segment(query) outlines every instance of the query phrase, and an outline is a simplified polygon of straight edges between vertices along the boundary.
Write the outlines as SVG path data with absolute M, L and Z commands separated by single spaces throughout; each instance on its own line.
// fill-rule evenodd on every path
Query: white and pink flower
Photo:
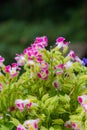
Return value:
M 71 128 L 71 121 L 66 121 L 64 125 L 66 128 Z
M 17 130 L 26 130 L 24 126 L 20 124 L 17 126 Z
M 19 112 L 23 112 L 24 111 L 25 103 L 24 105 L 24 100 L 20 99 L 18 99 L 15 101 L 16 107 L 21 111 Z
M 71 60 L 78 62 L 82 64 L 83 64 L 82 60 L 77 56 L 73 50 L 70 50 L 70 51 L 67 56 L 69 56 Z
M 28 110 L 33 104 L 32 101 L 31 101 L 27 99 L 25 101 L 24 99 L 24 104 Z
M 24 55 L 27 55 L 28 57 L 28 58 L 26 62 L 34 61 L 35 58 L 37 62 L 41 62 L 42 60 L 42 54 L 40 54 L 37 47 L 35 45 L 34 48 L 32 44 L 32 47 L 28 48 L 27 47 L 24 51 Z
M 34 42 L 39 48 L 43 48 L 47 46 L 48 44 L 47 45 L 48 41 L 48 38 L 45 36 L 41 37 L 36 37 L 35 41 Z
M 26 106 L 27 109 L 30 109 L 31 106 L 37 106 L 37 104 L 32 102 L 32 101 L 27 99 L 23 100 L 22 99 L 18 99 L 15 101 L 16 107 L 17 108 L 21 111 L 19 112 L 23 112 Z
M 83 96 L 78 96 L 78 101 L 81 105 L 86 113 L 87 115 L 87 95 L 81 95 Z
M 54 80 L 52 83 L 52 84 L 55 88 L 57 90 L 61 89 L 60 88 L 60 86 L 57 80 Z
M 49 71 L 44 69 L 43 69 L 37 74 L 38 78 L 39 78 L 43 80 L 46 80 L 48 77 Z
M 14 77 L 18 75 L 18 73 L 17 68 L 18 70 L 17 66 L 11 67 L 10 65 L 6 65 L 8 66 L 5 66 L 5 72 L 7 73 L 12 77 Z
M 28 120 L 24 122 L 25 129 L 26 128 L 30 130 L 38 130 L 38 125 L 39 119 L 34 119 L 36 120 Z
M 72 60 L 76 60 L 75 59 L 76 56 L 74 51 L 72 50 L 71 49 L 68 55 Z
M 18 66 L 24 66 L 26 62 L 26 60 L 24 54 L 19 54 L 21 55 L 17 54 L 16 55 L 15 59 L 17 62 Z
M 64 41 L 63 46 L 63 48 L 67 47 L 69 44 L 69 42 Z
M 43 61 L 39 63 L 41 71 L 43 68 L 44 70 L 48 70 L 48 63 L 44 61 Z
M 82 106 L 86 114 L 87 114 L 87 104 L 83 104 Z
M 67 40 L 63 37 L 58 37 L 56 40 L 56 46 L 57 44 L 58 48 L 62 48 L 63 47 L 64 48 L 68 46 L 69 42 L 64 41 Z
M 87 95 L 81 95 L 83 96 L 78 96 L 78 101 L 81 105 L 86 104 L 87 104 Z
M 58 73 L 58 75 L 63 73 L 64 71 L 64 64 L 60 64 L 54 67 L 54 68 L 56 72 L 57 75 Z
M 40 72 L 39 71 L 37 75 L 39 79 L 40 78 L 42 78 L 40 79 L 45 80 L 48 78 L 49 71 L 48 70 L 48 63 L 42 60 L 43 61 L 39 62 Z
M 63 47 L 63 46 L 65 39 L 64 37 L 60 37 L 56 39 L 56 44 L 58 47 L 59 48 Z
M 81 122 L 75 122 L 71 124 L 73 125 L 72 126 L 73 130 L 82 130 L 82 127 Z
M 83 61 L 77 56 L 75 56 L 75 61 L 80 63 L 83 64 Z

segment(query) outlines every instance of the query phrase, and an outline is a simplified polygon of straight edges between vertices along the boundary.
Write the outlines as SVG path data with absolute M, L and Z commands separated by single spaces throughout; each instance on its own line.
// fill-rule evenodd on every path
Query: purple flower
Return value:
M 83 61 L 83 65 L 86 66 L 87 66 L 87 58 L 83 58 L 82 61 Z

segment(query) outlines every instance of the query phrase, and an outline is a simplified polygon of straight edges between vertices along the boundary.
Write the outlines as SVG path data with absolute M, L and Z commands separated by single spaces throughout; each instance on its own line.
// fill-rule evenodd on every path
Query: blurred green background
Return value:
M 14 61 L 13 58 L 14 60 L 15 53 L 21 53 L 25 47 L 28 47 L 34 40 L 36 36 L 41 36 L 46 35 L 49 39 L 49 46 L 54 44 L 55 43 L 55 39 L 60 36 L 65 36 L 68 41 L 70 40 L 72 44 L 81 43 L 81 44 L 86 43 L 87 39 L 86 33 L 87 31 L 87 24 L 86 26 L 87 16 L 86 12 L 87 8 L 87 4 L 86 0 L 38 0 L 0 0 L 0 55 L 3 55 L 6 59 L 6 64 L 8 64 Z

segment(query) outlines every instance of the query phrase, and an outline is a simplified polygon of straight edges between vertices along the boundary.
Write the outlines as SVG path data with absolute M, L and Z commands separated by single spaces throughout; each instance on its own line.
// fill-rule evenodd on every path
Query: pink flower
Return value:
M 77 56 L 75 56 L 75 61 L 81 63 L 82 64 L 83 63 L 81 59 Z
M 86 114 L 87 114 L 87 104 L 83 104 L 82 106 Z
M 58 91 L 60 88 L 60 87 L 57 80 L 54 80 L 52 83 L 52 84 Z
M 16 54 L 15 60 L 17 61 L 18 66 L 24 66 L 26 62 L 26 60 L 23 54 L 18 55 L 20 54 Z
M 71 50 L 68 55 L 72 60 L 75 60 L 76 55 L 75 54 L 73 50 Z
M 56 39 L 57 44 L 58 43 L 66 41 L 65 40 L 65 38 L 64 37 L 60 37 Z
M 24 126 L 20 124 L 17 126 L 17 130 L 26 130 Z
M 64 37 L 60 37 L 56 39 L 56 45 L 59 47 L 57 48 L 62 48 L 64 43 L 65 38 Z
M 9 108 L 9 111 L 14 111 L 15 110 L 15 106 L 13 106 Z
M 87 104 L 87 95 L 81 95 L 83 96 L 78 96 L 78 101 L 81 105 L 86 104 Z
M 25 105 L 23 100 L 19 99 L 18 98 L 15 102 L 17 108 L 22 112 L 24 111 L 24 109 Z
M 72 123 L 72 128 L 75 130 L 82 130 L 82 127 L 81 122 L 74 122 L 76 123 Z
M 42 78 L 40 79 L 45 80 L 48 78 L 48 74 L 49 74 L 48 70 L 42 69 L 44 70 L 42 70 L 37 74 L 38 78 Z
M 2 84 L 0 82 L 0 91 L 2 91 Z
M 44 60 L 42 60 L 42 56 L 43 55 L 39 54 L 38 55 L 36 58 L 37 62 L 40 63 Z
M 41 69 L 47 70 L 48 68 L 48 63 L 47 63 L 44 61 L 43 61 L 39 63 L 40 65 L 40 69 L 43 70 Z
M 64 64 L 60 64 L 54 67 L 54 68 L 56 72 L 56 74 L 62 74 L 64 70 Z
M 28 102 L 30 103 L 26 104 L 27 109 L 28 109 L 32 106 L 32 102 Z
M 5 72 L 10 73 L 11 67 L 12 66 L 9 65 L 5 66 Z
M 11 64 L 12 68 L 15 68 L 17 70 L 21 70 L 21 69 L 18 65 L 17 63 L 13 63 Z
M 68 46 L 69 42 L 64 41 L 67 40 L 63 37 L 60 37 L 56 39 L 56 46 L 57 44 L 58 48 L 62 48 L 63 47 L 64 48 Z
M 28 120 L 24 122 L 24 125 L 27 129 L 32 130 L 30 129 L 34 130 L 38 130 L 38 125 L 39 119 L 35 119 L 37 120 Z
M 17 108 L 22 112 L 23 112 L 25 107 L 28 109 L 30 109 L 31 106 L 37 106 L 37 104 L 32 102 L 31 100 L 25 99 L 27 100 L 18 99 L 15 101 L 16 107 Z
M 0 65 L 2 68 L 3 64 L 3 63 L 5 60 L 1 55 L 0 58 Z
M 12 63 L 11 65 L 13 66 L 11 67 L 18 68 L 18 64 L 16 63 Z
M 43 48 L 47 46 L 48 40 L 49 39 L 45 36 L 41 37 L 36 37 L 36 38 L 34 42 L 39 48 Z
M 29 50 L 28 50 L 26 54 L 27 54 L 29 58 L 32 58 L 37 56 L 38 55 L 38 51 L 35 47 L 34 49 L 32 48 Z
M 86 113 L 87 113 L 87 95 L 81 95 L 83 96 L 78 96 L 78 101 L 81 105 Z
M 36 58 L 37 62 L 41 62 L 42 60 L 42 54 L 39 53 L 37 46 L 35 46 L 33 47 L 34 44 L 36 43 L 34 43 L 32 46 L 32 47 L 28 48 L 24 50 L 24 55 L 27 55 L 28 57 L 28 61 L 26 62 L 34 61 Z
M 17 76 L 18 74 L 18 73 L 14 67 L 12 67 L 12 69 L 10 71 L 10 76 L 13 77 Z
M 71 122 L 70 121 L 66 121 L 64 125 L 66 128 L 71 128 Z
M 78 101 L 81 105 L 83 101 L 83 97 L 81 96 L 78 97 Z
M 30 100 L 26 99 L 25 101 L 24 99 L 24 104 L 28 110 L 33 104 Z
M 69 44 L 69 42 L 64 41 L 63 46 L 64 47 L 68 46 Z
M 77 125 L 75 124 L 77 123 L 72 123 L 72 128 L 75 130 Z
M 5 72 L 7 73 L 12 77 L 14 77 L 18 75 L 18 73 L 17 69 L 20 69 L 18 67 L 12 64 L 12 66 L 13 66 L 15 67 L 11 67 L 10 65 L 5 66 Z

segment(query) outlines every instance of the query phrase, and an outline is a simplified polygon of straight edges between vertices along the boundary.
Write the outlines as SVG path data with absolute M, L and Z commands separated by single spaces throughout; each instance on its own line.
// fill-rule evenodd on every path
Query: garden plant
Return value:
M 16 54 L 15 58 L 15 62 L 10 65 L 5 65 L 4 63 L 5 59 L 0 55 L 0 130 L 87 130 L 87 67 L 86 69 L 87 63 L 87 59 L 85 58 L 82 60 L 76 55 L 74 51 L 69 49 L 70 42 L 67 42 L 64 37 L 60 37 L 56 39 L 55 45 L 48 50 L 47 48 L 48 44 L 48 38 L 45 36 L 41 37 L 36 37 L 34 42 L 31 46 L 27 48 L 20 54 Z

